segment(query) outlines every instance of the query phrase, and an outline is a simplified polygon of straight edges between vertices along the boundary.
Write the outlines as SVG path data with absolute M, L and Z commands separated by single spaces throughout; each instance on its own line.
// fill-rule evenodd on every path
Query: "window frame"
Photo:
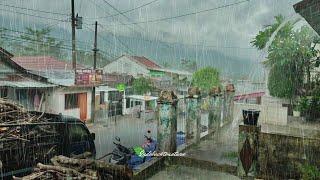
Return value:
M 79 93 L 67 93 L 69 94 L 64 94 L 65 98 L 64 105 L 64 109 L 67 110 L 74 109 L 78 109 L 79 107 Z M 75 101 L 75 105 L 68 105 L 67 100 L 67 96 L 75 96 L 75 100 L 73 101 Z

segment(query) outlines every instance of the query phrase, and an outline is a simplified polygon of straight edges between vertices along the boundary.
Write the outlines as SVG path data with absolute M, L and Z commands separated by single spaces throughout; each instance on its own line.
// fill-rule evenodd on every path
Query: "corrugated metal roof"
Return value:
M 41 71 L 60 70 L 71 70 L 72 68 L 72 63 L 59 60 L 53 57 L 47 56 L 26 56 L 22 57 L 14 57 L 11 59 L 22 67 L 28 70 L 35 71 Z M 77 67 L 84 68 L 84 66 L 82 65 L 77 64 Z
M 168 69 L 160 68 L 158 69 L 153 69 L 155 70 L 162 71 L 163 72 L 176 74 L 180 75 L 191 76 L 192 74 L 192 73 L 185 71 L 180 70 Z
M 139 57 L 141 56 L 129 56 L 129 58 L 143 65 L 147 68 L 150 69 L 161 68 L 161 66 L 160 66 L 153 61 L 143 56 Z
M 30 71 L 31 73 L 36 74 L 40 76 L 44 77 L 48 79 L 48 82 L 59 85 L 64 86 L 74 86 L 75 84 L 75 74 L 73 70 L 52 70 L 50 71 L 45 71 L 41 72 L 37 71 Z
M 0 81 L 0 85 L 3 86 L 13 87 L 18 88 L 43 88 L 56 87 L 57 85 L 45 83 L 40 82 L 36 81 L 32 81 L 30 80 L 28 81 Z

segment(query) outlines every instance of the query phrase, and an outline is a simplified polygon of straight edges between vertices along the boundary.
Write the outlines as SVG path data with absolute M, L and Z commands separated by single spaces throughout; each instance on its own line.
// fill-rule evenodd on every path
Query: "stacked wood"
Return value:
M 0 98 L 0 141 L 15 140 L 28 142 L 36 136 L 39 137 L 42 135 L 57 134 L 57 130 L 53 127 L 45 124 L 49 121 L 52 119 L 51 118 L 45 117 L 44 113 L 40 114 L 34 114 L 30 113 L 20 105 L 12 101 L 5 99 Z M 12 141 L 9 143 L 3 143 L 4 148 L 9 148 L 17 142 Z M 41 125 L 31 126 L 26 127 L 26 125 L 35 123 L 45 123 Z
M 103 179 L 131 179 L 133 175 L 132 171 L 125 166 L 109 164 L 103 161 L 99 161 L 91 159 L 70 158 L 61 155 L 59 156 L 54 156 L 51 160 L 52 165 L 46 165 L 38 163 L 32 174 L 22 177 L 14 177 L 14 179 L 19 180 L 28 180 L 49 179 L 86 179 L 90 180 Z

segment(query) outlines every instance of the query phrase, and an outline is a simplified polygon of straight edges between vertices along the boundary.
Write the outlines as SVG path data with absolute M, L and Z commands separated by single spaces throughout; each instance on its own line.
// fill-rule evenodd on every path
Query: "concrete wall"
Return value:
M 320 165 L 320 139 L 311 138 L 307 137 L 299 137 L 286 135 L 265 133 L 261 132 L 259 136 L 258 161 L 259 164 L 258 175 L 259 178 L 268 179 L 301 179 L 301 171 L 300 166 L 305 164 L 314 165 Z
M 131 60 L 127 57 L 125 56 L 123 56 L 118 59 L 106 65 L 103 69 L 104 73 L 125 73 L 133 76 L 137 78 L 138 74 L 142 74 L 144 76 L 149 76 L 149 70 L 144 67 L 141 65 Z
M 259 120 L 258 123 L 260 124 L 264 123 L 266 124 L 285 125 L 287 124 L 287 118 L 288 120 L 287 111 L 287 107 L 285 107 L 274 105 L 264 105 L 252 104 L 238 103 L 234 103 L 234 107 L 233 116 L 236 120 L 241 120 L 243 119 L 242 114 L 242 110 L 245 109 L 255 109 L 260 110 Z
M 46 112 L 54 113 L 59 114 L 57 113 L 61 113 L 64 115 L 74 116 L 75 117 L 80 118 L 80 110 L 79 108 L 69 109 L 65 109 L 65 94 L 76 93 L 87 93 L 87 119 L 90 119 L 91 115 L 91 89 L 89 88 L 55 88 L 47 93 L 46 100 Z

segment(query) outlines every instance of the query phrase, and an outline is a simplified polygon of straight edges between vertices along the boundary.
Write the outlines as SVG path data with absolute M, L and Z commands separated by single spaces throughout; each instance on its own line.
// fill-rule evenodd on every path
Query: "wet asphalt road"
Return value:
M 145 140 L 144 136 L 149 128 L 153 138 L 157 138 L 157 124 L 156 120 L 147 120 L 138 118 L 132 115 L 127 115 L 125 116 L 117 116 L 116 121 L 114 117 L 99 121 L 93 124 L 89 124 L 87 125 L 90 131 L 96 134 L 95 144 L 97 153 L 96 156 L 98 158 L 106 154 L 111 152 L 115 147 L 113 143 L 115 137 L 118 136 L 121 140 L 121 144 L 127 147 L 137 146 L 143 144 Z M 185 121 L 186 121 L 184 116 L 178 116 L 177 125 L 177 131 L 185 131 Z M 202 114 L 202 124 L 207 124 L 207 116 Z

